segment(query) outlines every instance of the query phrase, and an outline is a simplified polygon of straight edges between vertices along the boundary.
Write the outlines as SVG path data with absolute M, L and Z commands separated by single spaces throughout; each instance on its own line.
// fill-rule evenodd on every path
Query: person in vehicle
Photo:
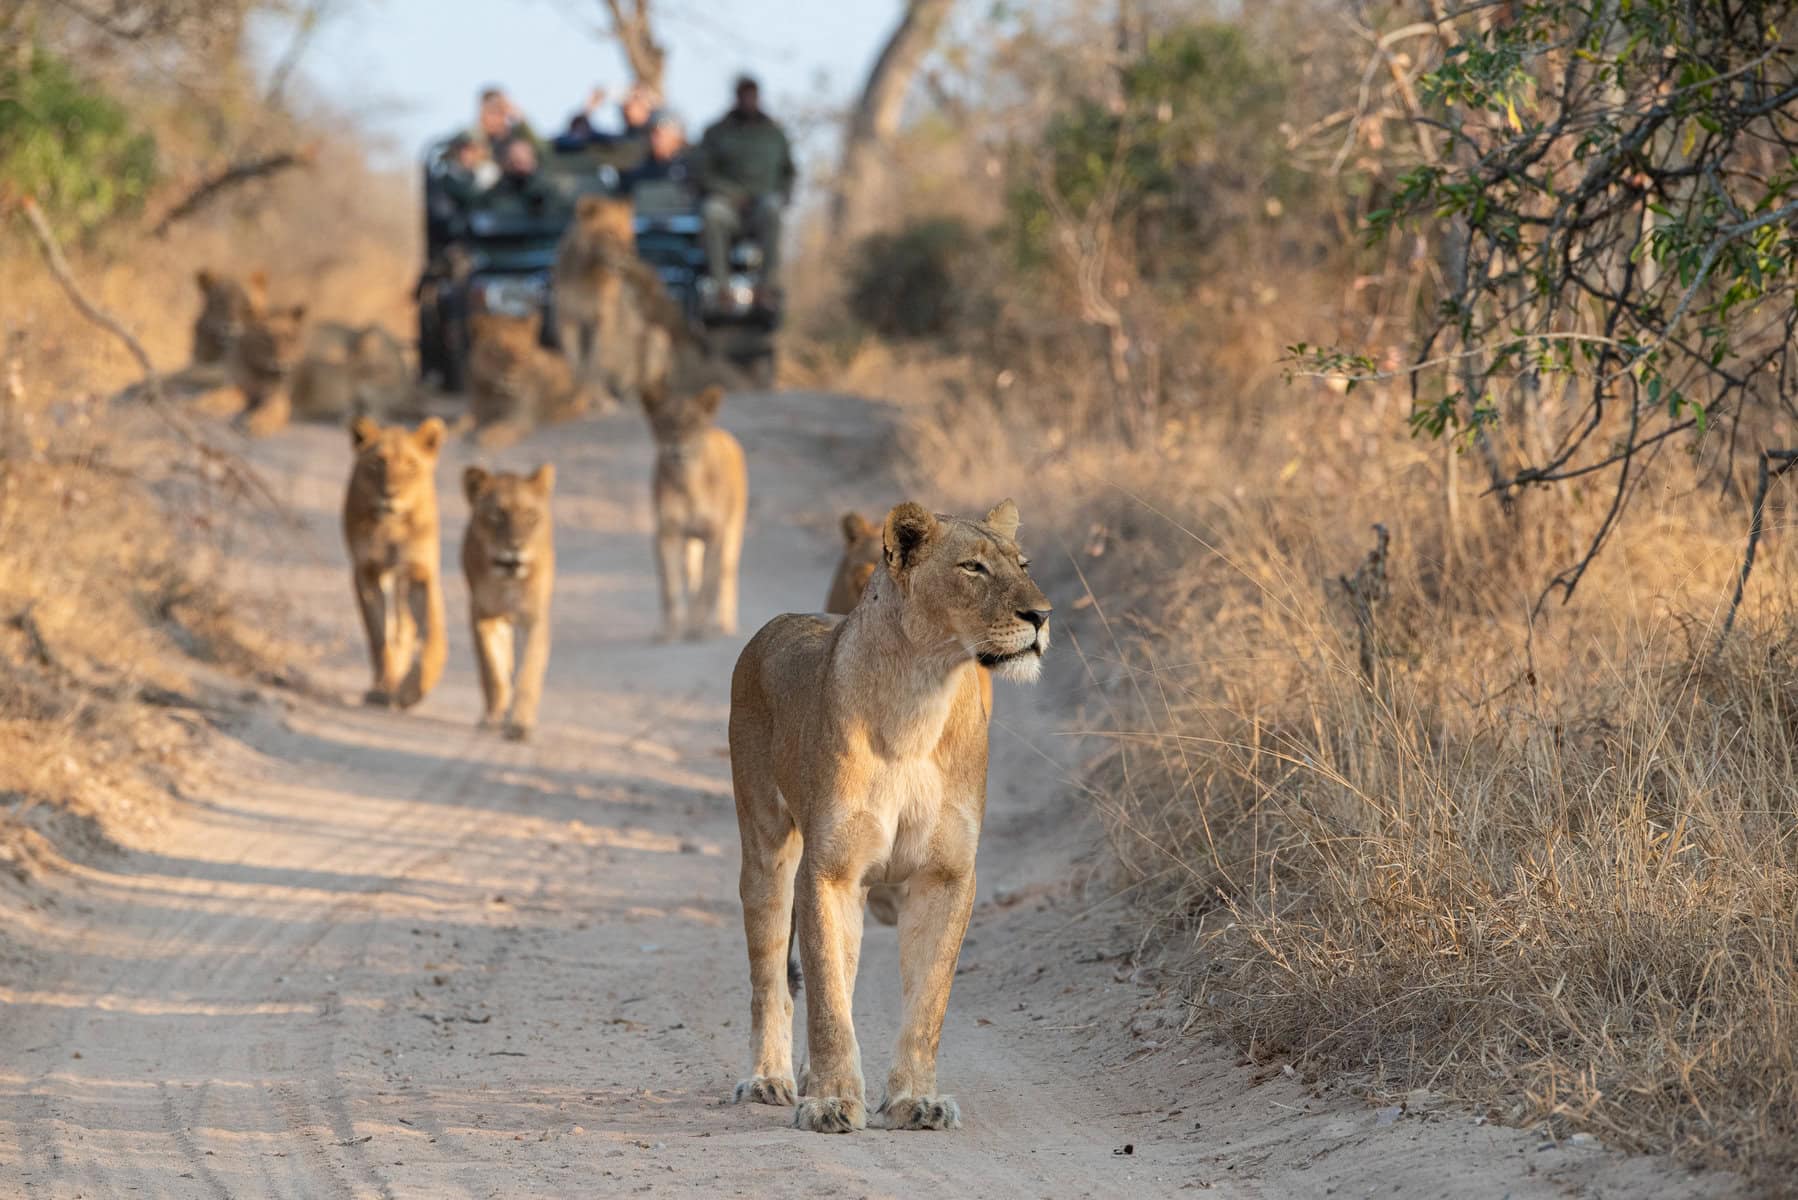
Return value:
M 504 143 L 500 161 L 501 173 L 496 183 L 480 195 L 478 202 L 482 208 L 521 206 L 526 212 L 538 213 L 555 198 L 554 189 L 542 173 L 535 143 L 521 136 Z
M 618 187 L 622 194 L 629 195 L 642 185 L 655 183 L 689 184 L 693 177 L 692 165 L 686 153 L 685 131 L 680 119 L 673 113 L 661 111 L 652 119 L 648 133 L 647 153 L 638 164 L 621 173 Z
M 603 104 L 606 94 L 603 88 L 596 88 L 590 93 L 586 107 L 572 117 L 566 130 L 554 139 L 554 148 L 560 152 L 574 152 L 593 145 L 608 145 L 647 138 L 657 106 L 657 98 L 649 88 L 640 83 L 633 86 L 619 104 L 620 126 L 616 131 L 602 131 L 595 123 L 595 115 Z
M 471 135 L 486 146 L 490 158 L 497 163 L 503 158 L 505 147 L 513 141 L 522 140 L 536 146 L 538 138 L 520 111 L 503 89 L 491 86 L 482 90 L 479 96 L 477 111 L 477 123 Z
M 750 76 L 737 79 L 734 107 L 706 130 L 695 156 L 695 172 L 705 197 L 702 208 L 709 273 L 719 296 L 728 289 L 730 241 L 741 231 L 748 230 L 762 248 L 764 262 L 760 303 L 770 303 L 777 295 L 782 208 L 790 201 L 797 174 L 788 139 L 780 126 L 760 109 L 758 82 Z

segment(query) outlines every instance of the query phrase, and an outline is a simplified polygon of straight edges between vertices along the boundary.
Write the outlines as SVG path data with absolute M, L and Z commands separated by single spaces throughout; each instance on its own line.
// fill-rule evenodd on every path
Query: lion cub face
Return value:
M 424 498 L 434 498 L 434 479 L 438 455 L 444 441 L 445 427 L 440 418 L 429 418 L 414 431 L 398 425 L 382 427 L 369 417 L 358 418 L 351 427 L 355 459 L 350 488 L 359 493 L 380 516 L 401 514 L 415 509 Z
M 303 304 L 256 311 L 245 327 L 236 347 L 236 356 L 248 374 L 261 379 L 284 379 L 299 359 L 304 346 L 306 308 Z
M 587 243 L 621 243 L 628 246 L 634 244 L 633 206 L 628 198 L 615 197 L 591 194 L 582 196 L 576 201 L 575 224 L 581 241 Z
M 474 465 L 464 471 L 464 491 L 471 508 L 469 538 L 484 559 L 497 574 L 519 579 L 530 573 L 551 530 L 550 497 L 554 487 L 555 467 L 545 463 L 528 475 L 489 472 Z
M 1020 521 L 1016 505 L 1007 499 L 990 511 L 982 522 L 932 514 L 912 501 L 897 506 L 888 514 L 883 531 L 883 558 L 890 584 L 876 576 L 872 587 L 895 586 L 903 599 L 901 622 L 908 638 L 924 647 L 951 640 L 994 674 L 1023 683 L 1036 680 L 1050 639 L 1050 602 L 1028 575 L 1028 561 L 1015 540 Z
M 828 613 L 846 614 L 853 609 L 866 589 L 883 557 L 882 530 L 856 511 L 843 514 L 841 528 L 844 538 L 844 550 L 832 580 L 824 609 Z
M 711 426 L 724 398 L 722 387 L 713 386 L 693 395 L 671 394 L 655 400 L 645 395 L 644 406 L 649 424 L 658 447 L 665 452 L 693 443 Z

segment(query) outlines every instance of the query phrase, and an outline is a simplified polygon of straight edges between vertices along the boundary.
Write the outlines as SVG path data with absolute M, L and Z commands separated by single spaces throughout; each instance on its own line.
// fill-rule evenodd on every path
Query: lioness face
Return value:
M 259 311 L 254 315 L 244 333 L 244 352 L 251 360 L 250 365 L 261 373 L 285 375 L 297 362 L 304 348 L 306 307 L 302 304 Z
M 430 418 L 413 431 L 401 426 L 381 426 L 369 417 L 358 418 L 351 429 L 356 458 L 351 481 L 351 489 L 360 489 L 380 515 L 395 515 L 409 510 L 420 494 L 433 488 L 437 458 L 445 437 L 445 426 L 439 418 Z
M 541 535 L 550 524 L 549 499 L 554 486 L 555 468 L 546 463 L 527 476 L 509 473 L 491 473 L 472 465 L 464 471 L 464 490 L 471 507 L 471 530 L 493 569 L 499 574 L 520 579 L 531 570 Z
M 1050 640 L 1049 621 L 1052 605 L 1028 575 L 1028 562 L 1014 538 L 1020 521 L 1015 503 L 1006 499 L 979 522 L 932 514 L 915 503 L 900 504 L 888 515 L 882 535 L 886 571 L 905 598 L 902 623 L 908 638 L 923 646 L 949 639 L 998 676 L 1020 682 L 1034 682 Z
M 723 388 L 712 386 L 695 395 L 672 394 L 654 401 L 646 391 L 643 401 L 649 424 L 658 446 L 665 450 L 689 444 L 699 437 L 712 425 L 724 397 Z
M 851 511 L 844 514 L 840 522 L 844 540 L 844 551 L 833 577 L 825 608 L 825 612 L 846 613 L 852 609 L 865 591 L 883 557 L 882 531 L 859 513 Z
M 596 195 L 588 195 L 578 198 L 576 206 L 576 220 L 586 241 L 612 241 L 633 244 L 634 238 L 633 207 L 629 199 Z

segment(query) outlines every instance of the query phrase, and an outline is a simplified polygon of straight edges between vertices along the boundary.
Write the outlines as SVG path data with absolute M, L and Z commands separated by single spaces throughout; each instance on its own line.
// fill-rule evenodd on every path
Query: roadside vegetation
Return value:
M 255 4 L 119 4 L 104 8 L 36 2 L 0 4 L 0 545 L 0 866 L 23 876 L 36 864 L 103 845 L 120 828 L 149 826 L 194 765 L 204 729 L 229 713 L 233 677 L 296 678 L 293 652 L 266 602 L 244 613 L 229 555 L 259 528 L 279 528 L 279 514 L 222 429 L 194 422 L 178 403 L 153 403 L 127 343 L 80 313 L 49 267 L 27 207 L 66 257 L 70 283 L 133 336 L 160 373 L 183 367 L 199 299 L 196 270 L 268 271 L 276 292 L 366 319 L 403 313 L 411 223 L 402 188 L 367 171 L 360 144 L 333 131 L 339 123 L 252 81 L 244 38 Z
M 1111 870 L 1142 918 L 1146 951 L 1181 980 L 1194 1035 L 1222 1032 L 1254 1058 L 1368 1082 L 1376 1091 L 1445 1090 L 1500 1118 L 1751 1172 L 1776 1188 L 1798 1171 L 1798 810 L 1798 637 L 1784 472 L 1795 444 L 1792 361 L 1798 5 L 1682 4 L 1086 4 L 1071 0 L 957 28 L 938 48 L 891 158 L 879 232 L 829 252 L 848 265 L 840 295 L 814 297 L 805 365 L 837 385 L 900 398 L 911 414 L 908 454 L 919 490 L 966 510 L 1018 489 L 1027 541 L 1079 631 L 1089 719 L 1110 749 L 1086 781 L 1109 834 Z

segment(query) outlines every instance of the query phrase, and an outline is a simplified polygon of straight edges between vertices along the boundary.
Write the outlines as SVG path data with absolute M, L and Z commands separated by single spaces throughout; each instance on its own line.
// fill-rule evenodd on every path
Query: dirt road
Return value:
M 1001 688 L 978 906 L 945 1027 L 942 1081 L 961 1101 L 967 1127 L 958 1133 L 819 1136 L 789 1129 L 790 1110 L 724 1103 L 746 1063 L 747 999 L 724 734 L 729 670 L 741 641 L 655 647 L 647 488 L 650 448 L 638 416 L 623 414 L 546 433 L 500 457 L 504 464 L 559 463 L 556 643 L 538 742 L 517 746 L 474 731 L 477 701 L 461 580 L 450 567 L 452 665 L 441 689 L 414 715 L 375 714 L 348 703 L 367 685 L 335 526 L 348 442 L 336 431 L 301 429 L 256 450 L 308 527 L 244 561 L 245 586 L 290 598 L 323 631 L 323 685 L 342 702 L 270 692 L 241 716 L 176 820 L 146 844 L 48 880 L 46 903 L 0 910 L 21 958 L 0 975 L 0 1197 L 434 1197 L 655 1195 L 1034 1196 L 1525 1196 L 1718 1194 L 1723 1185 L 1592 1147 L 1542 1148 L 1541 1136 L 1476 1124 L 1468 1114 L 1405 1114 L 1312 1090 L 1175 1031 L 1170 1001 L 1131 976 L 1115 908 L 1069 886 L 1069 864 L 1093 839 L 1066 784 L 1077 743 L 1061 735 L 1087 675 L 1068 653 L 1037 689 Z M 878 410 L 841 397 L 734 398 L 725 414 L 751 461 L 752 505 L 743 590 L 745 635 L 774 613 L 818 605 L 836 547 L 833 517 L 851 501 L 873 510 L 894 495 L 878 466 L 885 433 Z M 855 1009 L 871 1082 L 883 1078 L 899 997 L 894 932 L 870 923 Z M 454 484 L 469 454 L 453 447 L 442 468 L 446 546 L 458 544 L 464 507 Z

